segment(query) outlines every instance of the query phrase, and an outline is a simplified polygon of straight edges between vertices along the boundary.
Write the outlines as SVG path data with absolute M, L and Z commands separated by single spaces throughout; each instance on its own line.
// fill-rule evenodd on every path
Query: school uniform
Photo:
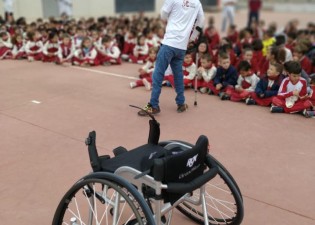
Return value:
M 96 66 L 100 64 L 100 63 L 97 57 L 97 51 L 93 45 L 92 47 L 88 49 L 84 48 L 77 49 L 74 53 L 73 62 L 73 64 L 78 65 L 88 64 L 88 65 L 92 66 Z
M 8 36 L 7 40 L 2 40 L 4 39 L 0 38 L 0 59 L 10 58 L 12 55 L 12 50 L 13 46 L 11 42 L 11 38 L 9 33 L 7 31 L 7 38 Z
M 130 54 L 129 56 L 129 60 L 133 63 L 144 63 L 145 61 L 148 57 L 149 51 L 149 47 L 145 44 L 143 45 L 136 45 L 133 50 L 133 54 Z
M 259 80 L 256 86 L 255 91 L 251 93 L 251 98 L 255 100 L 256 104 L 262 106 L 270 106 L 272 102 L 272 98 L 277 95 L 282 81 L 283 79 L 283 75 L 280 75 L 276 77 L 272 78 L 271 78 L 266 75 L 264 77 Z M 263 95 L 263 97 L 260 96 Z
M 261 69 L 259 69 L 262 65 L 262 64 L 264 61 L 264 57 L 261 50 L 256 50 L 258 51 L 253 51 L 253 56 L 252 60 L 256 62 L 257 67 L 257 71 L 255 72 L 257 72 Z
M 149 58 L 144 65 L 143 64 L 142 70 L 146 72 L 144 74 L 140 74 L 139 77 L 139 78 L 143 79 L 144 78 L 150 78 L 150 80 L 155 66 L 155 62 L 157 61 L 153 60 L 152 60 Z
M 72 62 L 72 59 L 74 55 L 75 49 L 74 45 L 71 42 L 67 45 L 66 45 L 63 43 L 60 44 L 58 50 L 58 56 L 57 63 L 68 62 Z
M 58 43 L 54 43 L 50 41 L 47 41 L 43 48 L 43 62 L 57 62 L 58 56 L 59 45 Z M 53 55 L 50 55 L 51 54 Z
M 300 60 L 300 63 L 303 70 L 304 68 L 304 70 L 309 76 L 312 72 L 312 64 L 310 60 L 307 56 L 304 55 Z
M 97 50 L 98 50 L 98 57 L 101 64 L 109 62 L 109 63 L 119 65 L 117 64 L 121 64 L 120 51 L 120 50 L 116 44 L 113 43 L 115 42 L 111 42 L 110 46 L 107 48 L 106 49 L 104 45 L 100 46 Z
M 154 37 L 150 38 L 146 38 L 145 43 L 149 48 L 156 47 L 160 46 L 159 45 Z
M 274 106 L 278 106 L 283 108 L 285 113 L 293 113 L 297 112 L 302 111 L 305 109 L 309 109 L 311 107 L 311 103 L 308 99 L 307 90 L 307 84 L 305 79 L 301 77 L 300 77 L 299 81 L 295 84 L 291 82 L 289 76 L 282 81 L 278 93 L 279 94 L 276 96 L 272 99 L 272 103 Z M 298 96 L 294 96 L 293 93 L 294 89 L 300 91 Z
M 128 59 L 130 54 L 132 54 L 137 42 L 136 38 L 129 38 L 127 33 L 127 35 L 125 35 L 124 43 L 123 47 L 124 45 L 122 52 L 122 58 L 124 59 Z
M 43 54 L 43 45 L 42 41 L 38 40 L 39 41 L 34 41 L 28 40 L 25 46 L 25 50 L 27 54 L 29 60 L 42 60 Z
M 250 96 L 255 90 L 257 84 L 259 80 L 259 78 L 254 72 L 252 75 L 245 77 L 241 76 L 241 74 L 238 78 L 237 83 L 238 84 L 234 86 L 236 87 L 229 86 L 226 91 L 226 95 L 227 93 L 230 97 L 231 101 L 239 101 L 244 100 Z M 241 91 L 237 91 L 236 89 L 241 87 L 243 90 Z
M 237 72 L 235 68 L 231 64 L 227 70 L 226 70 L 220 66 L 217 69 L 217 71 L 215 76 L 213 79 L 213 84 L 212 81 L 209 85 L 210 90 L 216 95 L 217 95 L 221 92 L 225 92 L 228 86 L 230 86 L 234 87 L 237 83 Z M 216 89 L 216 85 L 218 84 L 222 84 L 222 88 L 219 90 Z
M 139 86 L 144 86 L 143 79 L 145 79 L 150 83 L 152 84 L 152 75 L 155 65 L 155 59 L 154 61 L 150 59 L 149 59 L 142 68 L 145 72 L 144 74 L 139 75 L 140 80 L 136 80 L 136 84 L 137 88 Z
M 20 59 L 27 58 L 26 50 L 25 49 L 25 44 L 23 40 L 21 43 L 17 43 L 13 45 L 12 54 L 15 59 Z
M 183 83 L 184 81 L 184 87 L 191 87 L 193 84 L 194 78 L 196 75 L 196 66 L 194 62 L 192 62 L 188 64 L 184 62 L 183 65 L 183 73 L 184 77 Z M 171 84 L 173 87 L 175 86 L 174 81 L 174 76 L 169 76 L 167 79 Z
M 213 64 L 213 66 L 209 68 L 205 68 L 205 69 L 202 73 L 198 72 L 197 73 L 197 88 L 201 88 L 204 87 L 209 88 L 210 82 L 214 82 L 212 81 L 216 74 L 217 69 Z M 194 86 L 195 86 L 194 82 L 193 85 Z

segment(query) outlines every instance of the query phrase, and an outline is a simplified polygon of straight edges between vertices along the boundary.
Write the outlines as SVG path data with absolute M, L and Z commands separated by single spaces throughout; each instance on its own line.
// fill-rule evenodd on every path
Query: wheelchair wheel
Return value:
M 107 173 L 95 173 L 81 179 L 74 185 L 69 190 L 62 199 L 58 206 L 53 219 L 53 225 L 96 225 L 100 224 L 109 225 L 148 225 L 155 225 L 154 220 L 151 212 L 147 204 L 135 187 L 120 177 Z
M 210 225 L 219 225 L 223 224 L 238 225 L 242 222 L 244 214 L 243 201 L 239 189 L 231 175 L 227 171 L 219 162 L 218 165 L 218 174 L 211 180 L 205 185 L 205 195 L 207 211 L 208 219 Z M 190 198 L 185 201 L 176 207 L 183 214 L 194 221 L 199 224 L 204 224 L 204 216 L 201 203 L 197 201 L 200 199 L 200 190 L 195 190 Z

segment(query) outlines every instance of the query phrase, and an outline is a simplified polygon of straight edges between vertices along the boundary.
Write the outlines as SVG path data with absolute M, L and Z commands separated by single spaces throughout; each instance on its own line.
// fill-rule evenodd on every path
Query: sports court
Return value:
M 148 102 L 150 93 L 143 88 L 129 89 L 129 82 L 137 77 L 138 65 L 126 63 L 121 66 L 86 68 L 59 66 L 37 62 L 30 63 L 25 61 L 0 61 L 0 133 L 2 141 L 0 155 L 0 212 L 1 224 L 50 224 L 55 210 L 61 198 L 74 182 L 91 171 L 86 147 L 84 143 L 89 131 L 93 130 L 97 131 L 97 145 L 100 154 L 112 154 L 111 150 L 120 145 L 130 149 L 146 143 L 148 131 L 148 119 L 136 116 L 136 110 L 128 106 L 130 104 L 142 106 Z M 240 187 L 244 198 L 245 216 L 242 225 L 265 225 L 269 224 L 284 225 L 313 225 L 315 221 L 315 159 L 314 142 L 315 120 L 307 119 L 300 115 L 271 114 L 267 108 L 223 101 L 216 97 L 198 93 L 198 106 L 194 107 L 194 90 L 186 90 L 186 100 L 189 105 L 189 111 L 178 115 L 176 110 L 174 89 L 164 87 L 162 91 L 160 107 L 162 111 L 157 118 L 161 125 L 161 140 L 175 139 L 195 143 L 200 134 L 204 134 L 209 138 L 212 154 L 230 171 Z M 299 19 L 302 27 L 312 18 L 312 14 L 297 14 L 261 12 L 267 24 L 275 20 L 281 28 L 290 17 Z M 176 211 L 173 224 L 194 224 Z M 244 24 L 247 18 L 246 12 L 240 11 L 236 17 L 237 23 Z M 216 12 L 215 17 L 218 22 L 221 16 Z

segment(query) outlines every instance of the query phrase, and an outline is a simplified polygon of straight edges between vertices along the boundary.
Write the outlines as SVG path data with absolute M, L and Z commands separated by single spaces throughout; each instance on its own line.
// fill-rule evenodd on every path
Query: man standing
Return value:
M 69 17 L 71 17 L 73 13 L 73 9 L 72 0 L 58 0 L 59 12 L 59 13 L 61 16 L 65 16 L 65 15 Z
M 8 21 L 9 19 L 9 17 L 13 17 L 13 0 L 3 0 L 4 4 L 5 17 L 5 21 Z
M 259 20 L 259 12 L 262 6 L 262 1 L 260 0 L 249 0 L 248 3 L 249 11 L 249 15 L 247 27 L 250 28 L 251 26 L 252 21 L 255 20 L 258 24 Z
M 152 77 L 153 82 L 150 102 L 144 107 L 144 110 L 139 111 L 137 115 L 144 116 L 148 115 L 145 111 L 154 114 L 160 113 L 159 101 L 159 97 L 161 93 L 162 83 L 164 78 L 164 74 L 169 64 L 173 72 L 175 89 L 177 95 L 175 99 L 177 106 L 177 112 L 181 113 L 187 110 L 188 106 L 185 102 L 183 76 L 183 71 L 182 69 L 183 61 L 189 40 L 193 40 L 199 34 L 195 29 L 196 25 L 203 27 L 204 19 L 204 14 L 200 0 L 165 0 L 160 13 L 162 20 L 167 21 L 166 31 L 160 49 L 158 53 L 154 71 Z
M 229 20 L 229 25 L 234 25 L 235 8 L 237 1 L 238 0 L 222 0 L 222 4 L 223 8 L 222 13 L 222 25 L 221 29 L 222 33 L 225 32 L 226 28 L 227 20 Z

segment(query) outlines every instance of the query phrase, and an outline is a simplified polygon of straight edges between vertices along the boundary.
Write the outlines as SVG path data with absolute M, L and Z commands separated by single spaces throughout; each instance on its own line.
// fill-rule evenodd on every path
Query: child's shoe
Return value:
M 152 86 L 151 85 L 151 84 L 147 79 L 143 78 L 142 81 L 146 89 L 146 90 L 150 91 Z
M 256 104 L 255 100 L 251 98 L 247 98 L 245 101 L 246 105 L 255 105 Z
M 310 118 L 315 117 L 315 111 L 310 111 L 305 109 L 303 112 L 303 114 L 306 118 Z
M 220 96 L 220 98 L 221 100 L 230 100 L 230 96 L 225 93 L 223 93 L 221 92 L 219 96 Z M 222 93 L 222 94 L 221 93 Z
M 208 89 L 207 87 L 202 87 L 201 89 L 200 87 L 200 92 L 204 94 L 207 93 Z
M 272 114 L 273 113 L 283 113 L 284 111 L 285 110 L 281 107 L 277 106 L 271 106 L 270 110 Z
M 136 82 L 130 82 L 130 88 L 132 89 L 136 87 L 137 86 Z

